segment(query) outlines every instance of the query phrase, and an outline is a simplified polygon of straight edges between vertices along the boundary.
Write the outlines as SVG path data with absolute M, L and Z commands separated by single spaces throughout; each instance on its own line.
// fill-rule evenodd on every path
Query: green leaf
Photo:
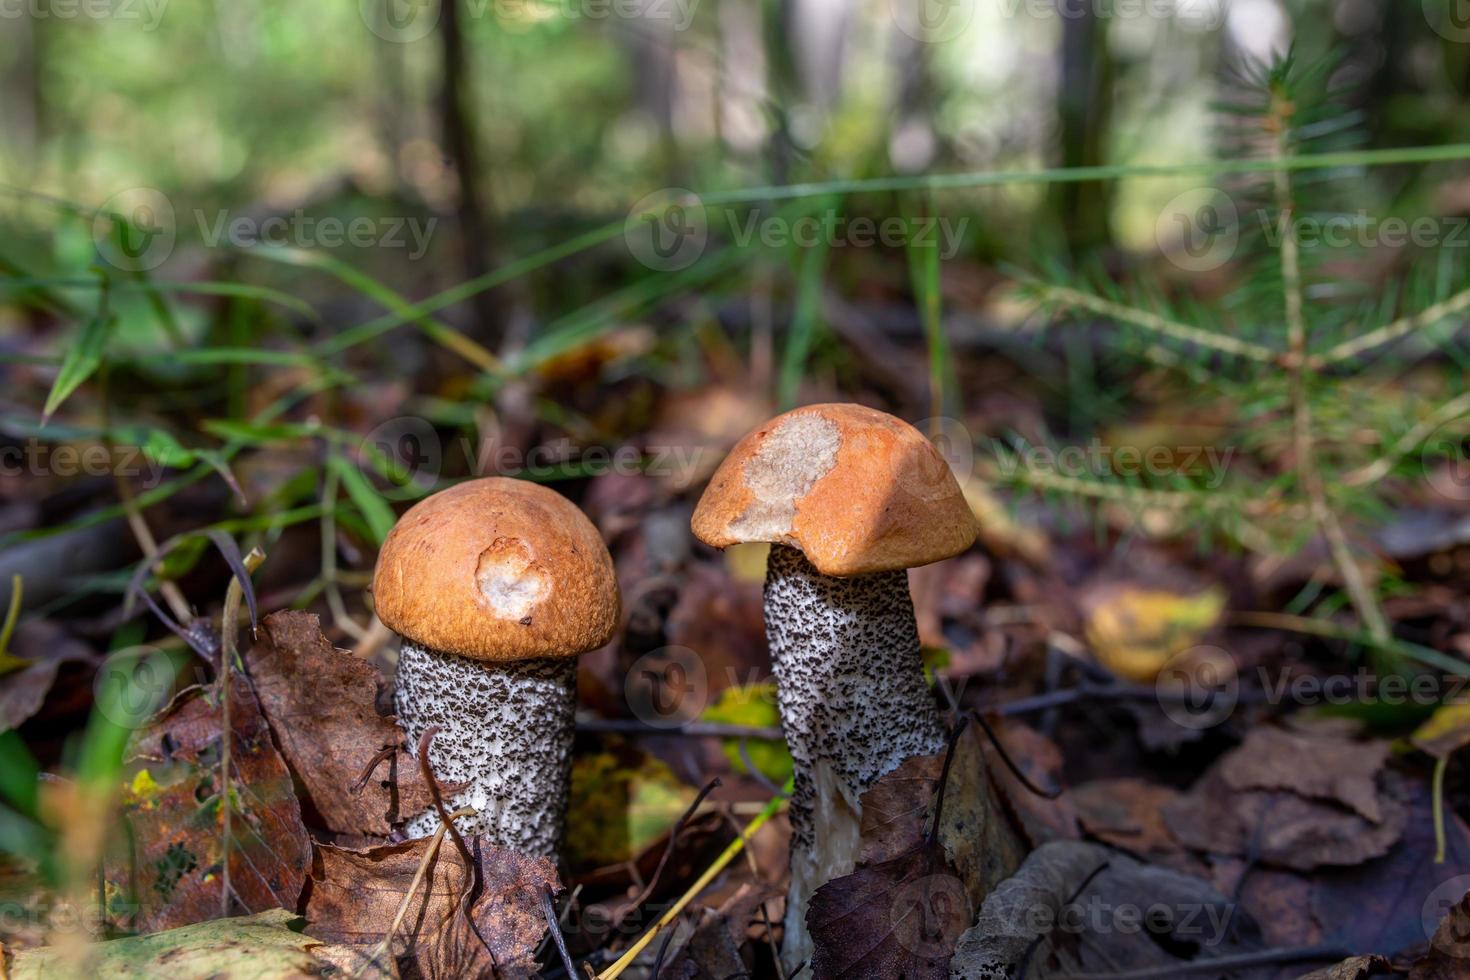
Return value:
M 396 517 L 391 507 L 366 478 L 359 469 L 343 456 L 335 455 L 330 458 L 329 464 L 342 482 L 350 499 L 367 522 L 377 543 L 381 544 L 396 522 Z
M 115 318 L 105 311 L 105 306 L 83 329 L 76 343 L 68 347 L 59 372 L 46 401 L 42 415 L 42 424 L 46 422 L 71 394 L 101 366 L 104 350 L 115 326 Z

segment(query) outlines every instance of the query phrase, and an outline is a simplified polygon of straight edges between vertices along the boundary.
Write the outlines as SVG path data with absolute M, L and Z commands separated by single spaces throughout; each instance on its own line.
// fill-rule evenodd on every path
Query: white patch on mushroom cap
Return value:
M 536 569 L 520 542 L 502 538 L 496 541 L 480 555 L 475 574 L 478 589 L 496 615 L 504 619 L 521 620 L 531 615 L 535 607 L 550 591 L 550 584 Z
M 797 502 L 835 466 L 841 442 L 840 430 L 836 424 L 815 412 L 790 415 L 766 437 L 757 451 L 743 466 L 743 481 L 755 498 L 742 515 L 731 524 L 731 531 L 743 540 L 790 543 Z

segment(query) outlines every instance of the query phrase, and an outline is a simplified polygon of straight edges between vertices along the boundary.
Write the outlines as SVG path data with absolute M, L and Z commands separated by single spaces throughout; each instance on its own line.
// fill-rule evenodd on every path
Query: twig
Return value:
M 229 867 L 232 829 L 233 793 L 231 787 L 232 745 L 234 736 L 231 717 L 231 679 L 235 665 L 241 603 L 245 589 L 239 577 L 232 576 L 226 592 L 221 627 L 221 650 L 218 693 L 222 711 L 220 769 L 220 795 L 222 811 L 222 842 L 220 916 L 229 917 L 231 889 Z M 266 555 L 258 548 L 253 548 L 242 560 L 245 570 L 252 573 L 264 560 Z
M 1205 330 L 1159 316 L 1153 312 L 1106 300 L 1069 287 L 1049 286 L 1041 290 L 1045 300 L 1062 306 L 1085 310 L 1107 318 L 1130 324 L 1152 332 L 1229 354 L 1237 355 L 1265 363 L 1274 362 L 1279 354 L 1268 347 Z
M 443 823 L 436 830 L 393 920 L 380 943 L 372 950 L 366 959 L 353 973 L 353 977 L 359 976 L 366 967 L 374 963 L 389 950 L 390 944 L 406 916 L 408 909 L 440 847 L 448 825 Z M 455 818 L 476 814 L 476 809 L 467 806 L 456 810 L 450 817 Z
M 359 793 L 364 789 L 379 765 L 395 756 L 398 751 L 398 746 L 394 745 L 379 750 L 366 764 L 362 773 L 349 787 L 349 791 L 355 795 Z
M 1444 778 L 1450 756 L 1447 754 L 1440 757 L 1436 762 L 1432 779 L 1432 797 L 1433 819 L 1436 847 L 1434 864 L 1443 864 L 1446 856 L 1446 845 L 1443 790 Z
M 1416 448 L 1441 425 L 1470 413 L 1470 392 L 1466 392 L 1440 406 L 1396 441 L 1389 451 L 1373 462 L 1348 473 L 1340 480 L 1346 486 L 1359 486 L 1379 481 L 1390 473 L 1397 462 Z
M 732 842 L 669 909 L 616 961 L 607 969 L 596 976 L 595 980 L 613 980 L 622 975 L 654 938 L 687 907 L 690 902 L 723 870 L 780 808 L 784 801 L 776 797 L 755 817 L 736 841 Z M 789 779 L 783 788 L 789 794 L 793 789 L 793 782 Z
M 1339 363 L 1416 331 L 1428 327 L 1445 318 L 1470 309 L 1470 288 L 1425 309 L 1419 313 L 1397 319 L 1382 327 L 1334 346 L 1313 360 L 1323 365 Z
M 1280 244 L 1280 254 L 1289 354 L 1280 361 L 1287 370 L 1292 412 L 1295 465 L 1311 508 L 1312 517 L 1325 538 L 1330 553 L 1357 612 L 1369 634 L 1386 641 L 1391 635 L 1385 616 L 1362 575 L 1337 516 L 1329 503 L 1317 461 L 1311 409 L 1308 394 L 1308 378 L 1311 365 L 1308 355 L 1308 333 L 1303 307 L 1303 287 L 1289 174 L 1283 166 L 1275 166 L 1273 174 Z M 1272 110 L 1280 114 L 1277 136 L 1273 144 L 1273 158 L 1278 161 L 1287 156 L 1288 117 L 1291 109 L 1279 103 Z
M 18 573 L 12 576 L 12 590 L 3 625 L 0 629 L 0 659 L 4 658 L 8 652 L 9 648 L 22 606 L 23 586 L 23 576 Z
M 1265 950 L 1212 958 L 1201 958 L 1196 960 L 1128 971 L 1061 975 L 1055 980 L 1152 980 L 1156 978 L 1169 978 L 1198 973 L 1222 973 L 1248 967 L 1321 960 L 1325 961 L 1340 960 L 1354 955 L 1352 950 L 1322 945 Z
M 1021 782 L 1024 787 L 1036 795 L 1049 800 L 1054 800 L 1060 798 L 1063 792 L 1061 788 L 1049 790 L 1043 790 L 1031 782 L 1010 757 L 1004 746 L 993 730 L 979 712 L 972 712 L 971 716 L 979 723 L 1004 763 L 1013 775 Z
M 770 741 L 784 741 L 784 734 L 781 728 L 772 726 L 752 726 L 720 723 L 696 722 L 670 727 L 653 726 L 641 721 L 616 719 L 587 719 L 576 722 L 576 729 L 580 732 L 600 734 L 625 734 L 629 735 L 740 738 Z
M 676 930 L 670 930 L 665 937 L 660 946 L 653 965 L 651 976 L 651 980 L 658 980 L 661 970 L 664 958 L 670 945 L 676 934 Z
M 576 976 L 576 971 L 557 918 L 552 900 L 552 895 L 550 889 L 542 889 L 541 894 L 543 913 L 546 920 L 548 929 L 555 943 L 569 980 L 573 980 Z

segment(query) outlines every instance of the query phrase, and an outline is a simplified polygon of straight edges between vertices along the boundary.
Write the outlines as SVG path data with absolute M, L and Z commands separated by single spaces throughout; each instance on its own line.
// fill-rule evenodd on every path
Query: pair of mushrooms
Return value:
M 811 896 L 825 881 L 852 872 L 859 850 L 862 793 L 906 758 L 942 751 L 946 733 L 924 675 L 906 570 L 961 553 L 975 541 L 974 519 L 946 462 L 920 432 L 890 415 L 856 405 L 813 405 L 781 415 L 743 438 L 717 471 L 692 517 L 695 536 L 715 548 L 760 541 L 770 544 L 764 611 L 785 734 L 795 765 L 792 855 L 783 958 L 793 967 L 812 955 L 804 916 Z M 407 512 L 386 540 L 373 581 L 378 616 L 403 639 L 397 682 L 397 709 L 411 739 L 439 724 L 430 757 L 439 779 L 468 784 L 453 802 L 478 810 L 461 828 L 521 852 L 554 858 L 564 825 L 575 711 L 575 656 L 607 643 L 619 622 L 619 599 L 611 559 L 595 528 L 577 508 L 550 489 L 514 480 L 491 478 L 466 482 L 423 501 Z M 432 810 L 408 825 L 410 836 L 432 834 L 438 819 Z

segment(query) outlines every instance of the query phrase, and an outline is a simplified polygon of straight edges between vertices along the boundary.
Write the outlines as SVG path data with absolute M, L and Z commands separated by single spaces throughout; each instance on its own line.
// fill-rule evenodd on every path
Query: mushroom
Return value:
M 853 872 L 858 854 L 862 793 L 909 756 L 939 753 L 945 746 L 945 729 L 924 675 L 906 570 L 966 551 L 976 537 L 974 518 L 946 461 L 916 429 L 891 415 L 854 404 L 824 404 L 795 409 L 746 434 L 717 470 L 693 514 L 693 532 L 705 544 L 721 549 L 737 543 L 771 543 L 764 594 L 764 614 L 785 735 L 796 769 L 790 812 L 793 834 L 783 957 L 791 969 L 812 955 L 804 916 L 811 895 L 826 881 Z
M 373 587 L 377 616 L 402 639 L 395 693 L 397 713 L 415 743 L 431 725 L 439 728 L 430 748 L 430 762 L 439 781 L 466 784 L 449 806 L 473 806 L 478 813 L 459 822 L 460 829 L 525 854 L 555 859 L 564 826 L 574 728 L 577 655 L 606 644 L 619 622 L 619 595 L 611 558 L 594 525 L 572 503 L 548 488 L 514 479 L 488 478 L 464 482 L 423 500 L 406 512 L 386 538 L 376 566 Z M 412 819 L 405 829 L 411 838 L 431 835 L 440 822 L 432 809 Z

